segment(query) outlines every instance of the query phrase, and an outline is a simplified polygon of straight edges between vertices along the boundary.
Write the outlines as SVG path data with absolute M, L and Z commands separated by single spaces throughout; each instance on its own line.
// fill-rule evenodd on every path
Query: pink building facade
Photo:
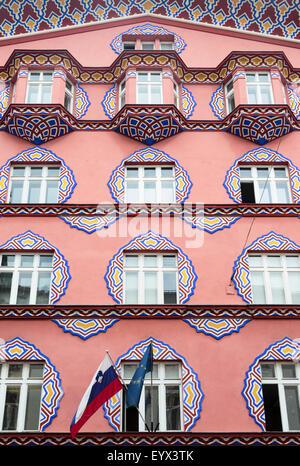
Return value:
M 150 16 L 114 20 L 100 24 L 2 39 L 0 50 L 0 142 L 0 340 L 0 440 L 3 444 L 24 443 L 121 445 L 132 442 L 149 445 L 202 445 L 259 443 L 299 444 L 300 416 L 300 222 L 300 154 L 299 43 L 291 39 L 241 32 Z M 146 377 L 139 408 L 142 416 L 124 410 L 124 395 L 120 391 L 84 425 L 75 440 L 70 440 L 70 424 L 83 394 L 107 349 L 125 383 L 130 381 L 135 368 L 151 341 L 154 349 L 154 418 L 157 429 L 154 435 L 148 433 L 150 380 Z

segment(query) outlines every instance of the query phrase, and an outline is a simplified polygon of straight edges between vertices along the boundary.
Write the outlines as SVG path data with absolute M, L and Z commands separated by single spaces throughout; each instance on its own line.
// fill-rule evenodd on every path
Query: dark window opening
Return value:
M 266 431 L 282 431 L 282 426 L 280 408 L 279 400 L 278 387 L 276 384 L 263 384 L 262 387 L 264 404 L 266 423 Z
M 139 416 L 138 409 L 135 407 L 126 408 L 126 392 L 127 391 L 123 390 L 123 394 L 122 413 L 123 424 L 122 428 L 123 432 L 138 432 L 139 430 Z
M 242 203 L 247 203 L 245 204 L 252 203 L 256 203 L 255 199 L 254 186 L 253 182 L 241 182 L 241 189 Z

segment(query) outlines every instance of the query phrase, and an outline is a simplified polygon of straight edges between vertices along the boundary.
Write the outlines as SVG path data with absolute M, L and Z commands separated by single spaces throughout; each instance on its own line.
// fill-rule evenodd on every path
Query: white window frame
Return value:
M 28 305 L 32 305 L 36 304 L 37 293 L 38 287 L 38 282 L 39 274 L 43 272 L 50 273 L 49 286 L 49 299 L 50 301 L 51 283 L 51 275 L 53 268 L 53 250 L 46 253 L 35 253 L 34 251 L 21 253 L 15 253 L 13 251 L 9 251 L 0 253 L 0 273 L 7 273 L 11 271 L 12 275 L 10 296 L 9 305 L 16 305 L 18 292 L 19 278 L 20 272 L 32 272 L 31 279 L 30 293 Z M 52 256 L 52 263 L 51 267 L 40 267 L 40 256 Z M 21 267 L 21 256 L 33 256 L 33 266 Z M 5 266 L 1 265 L 3 256 L 14 256 L 14 266 Z
M 29 98 L 29 89 L 31 84 L 38 85 L 38 95 L 37 102 L 31 103 L 30 102 L 31 105 L 44 103 L 42 101 L 43 89 L 46 85 L 47 86 L 51 85 L 51 91 L 49 101 L 43 104 L 47 104 L 52 102 L 53 82 L 53 72 L 48 70 L 43 71 L 39 70 L 33 70 L 29 72 L 29 73 L 27 85 L 26 98 L 25 102 L 29 104 L 28 100 Z M 33 73 L 39 73 L 42 78 L 43 78 L 45 73 L 47 74 L 51 73 L 52 77 L 51 81 L 49 80 L 45 80 L 41 79 L 37 80 L 31 80 L 30 77 L 31 79 Z
M 159 413 L 159 426 L 156 432 L 179 432 L 184 430 L 183 417 L 183 406 L 182 383 L 182 371 L 181 362 L 174 360 L 167 361 L 154 361 L 152 365 L 157 367 L 157 378 L 153 370 L 152 383 L 153 387 L 158 387 Z M 176 430 L 167 430 L 166 403 L 166 386 L 173 386 L 175 385 L 179 387 L 180 405 L 180 429 Z M 151 387 L 151 374 L 147 373 L 145 377 L 140 399 L 139 408 L 142 417 L 139 415 L 138 425 L 139 423 L 139 432 L 145 432 L 147 429 L 143 420 L 145 420 L 145 387 Z M 165 377 L 165 367 L 168 365 L 178 365 L 178 378 L 169 379 Z M 124 372 L 124 366 L 129 365 L 133 366 L 133 374 L 138 365 L 138 362 L 127 361 L 123 361 L 122 366 L 122 378 L 127 386 L 130 382 L 131 378 L 126 378 Z M 123 418 L 122 420 L 122 426 L 123 424 Z
M 281 417 L 282 427 L 283 432 L 291 432 L 296 431 L 289 428 L 288 416 L 287 409 L 286 401 L 284 389 L 287 386 L 294 386 L 298 388 L 298 400 L 300 404 L 300 363 L 294 363 L 286 361 L 278 361 L 274 362 L 269 360 L 263 360 L 259 362 L 262 364 L 270 364 L 274 366 L 274 370 L 275 376 L 266 378 L 262 377 L 262 384 L 277 384 L 278 388 L 279 401 Z M 282 365 L 290 365 L 295 367 L 295 378 L 284 378 L 282 371 Z
M 170 41 L 160 41 L 160 50 L 174 50 L 174 43 Z M 166 46 L 166 48 L 163 47 Z
M 144 183 L 148 181 L 149 182 L 154 182 L 156 187 L 156 203 L 163 203 L 162 188 L 162 183 L 165 181 L 171 181 L 173 184 L 173 198 L 172 203 L 176 203 L 176 194 L 175 171 L 175 166 L 171 165 L 126 165 L 125 170 L 125 202 L 128 202 L 127 190 L 127 183 L 131 181 L 138 183 L 138 198 L 134 203 L 145 203 L 145 194 Z M 155 168 L 155 172 L 156 176 L 152 177 L 144 177 L 144 168 Z M 169 177 L 162 177 L 162 168 L 173 168 L 173 175 Z M 127 177 L 127 169 L 133 168 L 138 170 L 138 174 L 137 177 Z
M 142 39 L 141 44 L 141 50 L 145 50 L 150 51 L 155 50 L 155 41 L 143 41 Z M 145 45 L 146 46 L 150 46 L 153 48 L 146 48 L 142 47 Z
M 138 302 L 134 304 L 147 304 L 145 301 L 145 273 L 149 272 L 153 272 L 157 274 L 157 302 L 148 304 L 164 304 L 164 285 L 163 276 L 164 272 L 170 272 L 175 273 L 176 283 L 176 292 L 177 304 L 178 302 L 179 293 L 178 286 L 178 256 L 176 252 L 171 253 L 158 253 L 154 252 L 152 253 L 124 252 L 123 256 L 124 270 L 123 290 L 124 304 L 127 304 L 126 293 L 126 272 L 133 272 L 137 273 L 137 280 Z M 156 266 L 144 266 L 144 256 L 156 256 L 157 260 Z M 163 256 L 173 256 L 176 260 L 176 266 L 163 266 Z M 138 266 L 130 266 L 126 265 L 126 256 L 136 256 L 138 261 Z
M 300 255 L 296 253 L 282 254 L 284 253 L 266 253 L 260 254 L 259 251 L 257 253 L 255 252 L 248 253 L 248 261 L 250 274 L 254 272 L 260 272 L 263 277 L 263 281 L 265 297 L 265 303 L 267 304 L 282 304 L 273 302 L 272 293 L 271 279 L 270 274 L 272 272 L 278 272 L 282 274 L 282 282 L 285 302 L 283 304 L 293 304 L 292 300 L 291 287 L 289 281 L 288 272 L 295 272 L 299 273 L 299 280 L 300 278 Z M 280 257 L 281 266 L 272 267 L 268 264 L 268 257 Z M 298 267 L 288 267 L 287 260 L 286 261 L 287 256 L 292 257 L 297 257 L 299 263 Z M 251 265 L 251 259 L 249 257 L 261 257 L 262 261 L 260 266 L 256 265 L 257 266 Z M 253 304 L 255 302 L 254 297 L 253 280 L 251 285 L 253 298 Z M 264 304 L 264 303 L 256 303 L 257 304 Z
M 65 85 L 65 98 L 67 95 L 70 99 L 69 108 L 65 105 L 66 110 L 67 110 L 71 113 L 73 113 L 74 97 L 74 87 L 73 83 L 69 80 L 67 78 Z M 68 89 L 68 84 L 71 87 L 69 88 Z
M 159 105 L 163 104 L 162 78 L 162 74 L 161 72 L 147 71 L 143 71 L 141 72 L 137 72 L 136 84 L 136 88 L 137 104 L 140 104 L 139 99 L 139 86 L 146 86 L 147 88 L 147 102 L 142 104 L 145 105 L 154 105 L 151 101 L 151 91 L 152 87 L 158 87 L 160 91 L 160 102 L 155 105 Z M 151 77 L 152 75 L 156 75 L 160 77 L 159 81 L 151 81 Z M 139 81 L 139 76 L 143 75 L 147 74 L 147 80 L 143 81 Z
M 263 72 L 246 72 L 246 86 L 248 101 L 249 103 L 249 89 L 250 87 L 254 87 L 256 89 L 257 105 L 267 105 L 267 104 L 263 102 L 262 94 L 261 91 L 261 87 L 269 87 L 270 91 L 270 95 L 271 101 L 269 104 L 273 104 L 274 103 L 274 99 L 272 85 L 270 74 L 269 72 L 265 72 L 261 71 Z M 268 76 L 268 81 L 263 82 L 259 80 L 259 76 L 262 75 L 262 74 Z M 247 76 L 248 76 L 251 75 L 255 77 L 255 80 L 252 82 L 247 81 Z
M 240 177 L 240 181 L 249 182 L 253 182 L 255 198 L 256 203 L 265 203 L 263 199 L 263 195 L 260 194 L 259 182 L 263 182 L 264 191 L 269 183 L 271 195 L 271 199 L 270 203 L 281 203 L 278 199 L 278 194 L 276 184 L 278 182 L 285 182 L 287 187 L 288 195 L 288 203 L 292 202 L 291 186 L 290 184 L 289 171 L 287 165 L 282 165 L 239 165 L 239 169 L 243 169 L 243 168 L 251 170 L 251 177 Z M 279 177 L 275 176 L 275 169 L 283 169 L 284 167 L 286 175 L 283 177 Z M 258 176 L 258 169 L 268 169 L 268 176 L 262 177 Z
M 29 386 L 37 385 L 41 385 L 41 392 L 42 394 L 43 376 L 35 378 L 29 377 L 30 373 L 30 365 L 43 364 L 44 366 L 44 361 L 27 362 L 13 361 L 0 363 L 1 368 L 0 383 L 0 432 L 25 432 L 25 427 L 27 400 L 28 390 Z M 6 392 L 8 386 L 20 386 L 20 395 L 18 407 L 17 425 L 15 430 L 3 430 L 3 425 L 5 408 Z M 8 370 L 10 364 L 22 364 L 23 367 L 22 372 L 22 377 L 18 378 L 8 378 Z M 35 432 L 40 430 L 40 424 L 37 429 L 33 431 Z M 39 425 L 40 423 L 40 414 L 39 416 Z M 40 402 L 40 409 L 41 407 L 41 400 Z
M 49 176 L 48 168 L 55 168 L 60 170 L 60 165 L 45 164 L 41 165 L 30 165 L 15 164 L 11 165 L 8 190 L 8 194 L 7 198 L 9 203 L 10 203 L 13 181 L 22 181 L 23 185 L 21 203 L 28 203 L 29 187 L 31 181 L 40 181 L 40 194 L 38 203 L 46 203 L 47 185 L 48 181 L 57 181 L 57 199 L 56 204 L 58 201 L 58 196 L 60 175 L 54 176 Z M 31 168 L 42 168 L 42 176 L 31 176 Z M 24 168 L 24 176 L 20 176 L 14 175 L 14 168 Z
M 175 81 L 173 81 L 174 98 L 174 104 L 179 110 L 180 105 L 179 104 L 179 86 L 177 82 Z
M 233 79 L 231 79 L 225 86 L 225 92 L 226 110 L 227 114 L 231 113 L 234 109 L 235 107 L 234 92 Z M 232 109 L 229 108 L 229 101 L 233 96 L 233 99 L 234 105 Z M 232 85 L 232 89 L 228 90 L 228 88 L 231 84 Z
M 126 79 L 124 79 L 124 80 L 120 82 L 119 87 L 119 111 L 126 103 Z

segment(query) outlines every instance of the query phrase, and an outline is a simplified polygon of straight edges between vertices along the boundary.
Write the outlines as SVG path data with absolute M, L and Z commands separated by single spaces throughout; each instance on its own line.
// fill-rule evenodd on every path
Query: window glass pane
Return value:
M 46 203 L 57 203 L 58 197 L 58 181 L 47 181 L 46 188 Z
M 241 179 L 242 178 L 251 178 L 252 174 L 251 176 L 251 169 L 246 167 L 240 167 L 239 170 Z
M 261 86 L 261 103 L 264 104 L 270 104 L 272 103 L 271 90 L 269 86 Z
M 51 97 L 52 85 L 43 85 L 42 88 L 41 103 L 51 103 Z
M 155 430 L 157 426 L 159 421 L 159 406 L 158 391 L 158 387 L 153 385 L 152 389 L 150 386 L 145 386 L 145 422 L 149 429 L 151 428 L 151 410 L 153 413 L 153 427 Z M 153 409 L 151 408 L 151 404 L 152 402 Z M 145 428 L 147 429 L 146 425 Z
M 254 82 L 255 80 L 255 74 L 247 73 L 246 74 L 246 81 L 249 82 Z
M 159 86 L 151 86 L 151 94 L 150 92 L 151 98 L 151 104 L 161 104 L 161 87 Z
M 148 75 L 149 74 L 140 72 L 139 74 L 138 72 L 138 81 L 141 82 L 146 82 L 148 79 Z
M 41 75 L 43 75 L 39 72 L 31 72 L 29 77 L 29 81 L 39 81 L 41 79 Z
M 280 272 L 271 272 L 269 273 L 270 277 L 271 290 L 272 298 L 272 303 L 275 304 L 282 304 L 286 302 L 285 297 L 283 280 L 282 273 Z
M 138 302 L 138 273 L 136 272 L 126 272 L 125 275 L 125 303 L 128 304 L 137 304 Z
M 144 177 L 147 178 L 155 178 L 156 176 L 156 169 L 155 167 L 149 168 L 151 167 L 145 167 L 144 170 Z
M 260 366 L 261 368 L 262 378 L 275 378 L 275 369 L 274 364 L 265 363 L 261 363 Z
M 286 175 L 286 170 L 285 168 L 275 167 L 274 168 L 274 174 L 275 178 L 284 178 L 288 175 Z
M 155 272 L 145 272 L 144 275 L 144 303 L 147 304 L 157 304 L 157 273 Z
M 31 283 L 32 273 L 30 272 L 20 272 L 19 275 L 19 280 L 17 298 L 17 304 L 21 304 L 21 305 L 25 304 L 29 304 L 30 294 Z
M 161 77 L 160 73 L 150 73 L 151 82 L 159 82 L 161 81 Z
M 15 386 L 9 385 L 11 386 L 7 386 L 4 412 L 3 425 L 3 430 L 16 430 L 17 426 L 18 409 L 19 405 L 20 390 L 20 386 Z
M 30 181 L 29 183 L 28 202 L 29 203 L 39 203 L 40 199 L 40 190 L 41 182 L 39 181 Z
M 262 256 L 258 255 L 249 255 L 248 258 L 248 262 L 249 266 L 256 267 L 261 267 L 263 265 L 262 262 Z
M 288 271 L 288 278 L 291 296 L 291 300 L 292 304 L 300 304 L 300 272 L 294 272 L 290 271 L 289 273 Z
M 126 255 L 125 258 L 125 265 L 128 267 L 137 267 L 138 265 L 138 256 L 130 255 Z
M 259 82 L 269 82 L 269 77 L 268 73 L 258 73 L 258 78 Z
M 176 257 L 175 255 L 164 255 L 163 258 L 163 266 L 166 267 L 176 267 L 177 264 Z
M 250 105 L 253 104 L 257 104 L 258 102 L 257 96 L 257 92 L 255 87 L 248 87 L 248 102 Z
M 126 174 L 127 178 L 138 178 L 138 168 L 127 168 L 126 170 Z
M 292 379 L 296 378 L 296 374 L 295 367 L 293 364 L 281 364 L 282 374 L 283 378 Z
M 279 256 L 267 256 L 267 263 L 268 267 L 280 267 L 281 265 L 281 257 Z
M 25 174 L 25 168 L 23 167 L 15 167 L 17 166 L 13 167 L 12 176 L 17 177 L 23 177 Z
M 52 73 L 50 72 L 44 72 L 43 75 L 43 81 L 52 81 Z
M 123 49 L 126 50 L 134 50 L 135 48 L 135 44 L 134 42 L 132 43 L 124 43 L 123 45 Z
M 177 302 L 177 276 L 176 272 L 163 272 L 164 297 L 164 304 L 176 304 Z
M 143 42 L 145 43 L 142 42 L 142 50 L 154 50 L 154 43 L 147 43 Z
M 39 264 L 40 267 L 52 267 L 53 257 L 52 255 L 41 255 L 39 259 L 40 259 Z
M 158 376 L 158 364 L 154 363 L 153 365 L 152 372 L 152 379 L 156 379 L 160 378 Z M 145 379 L 149 380 L 150 378 L 151 380 L 151 372 L 149 372 L 145 375 Z
M 8 266 L 12 267 L 14 266 L 15 256 L 13 255 L 3 255 L 1 261 L 1 266 Z
M 17 379 L 22 378 L 23 364 L 15 364 L 11 363 L 8 367 L 8 378 L 10 378 Z
M 28 386 L 27 401 L 26 411 L 25 424 L 25 430 L 38 430 L 39 426 L 40 409 L 41 393 L 41 385 L 34 385 Z
M 170 43 L 161 43 L 161 50 L 171 50 L 173 49 L 173 45 L 170 41 Z
M 298 387 L 296 386 L 286 386 L 284 387 L 286 403 L 289 429 L 292 430 L 299 430 L 300 428 L 300 413 L 298 393 Z
M 171 203 L 174 202 L 174 185 L 172 181 L 162 181 L 161 186 L 161 202 L 167 203 Z
M 141 85 L 139 83 L 137 90 L 137 103 L 140 104 L 147 104 L 148 102 L 148 90 L 147 86 Z
M 277 181 L 276 184 L 277 202 L 280 203 L 289 203 L 290 199 L 289 192 L 288 183 L 285 181 Z
M 139 185 L 137 181 L 127 181 L 126 184 L 126 202 L 129 203 L 136 203 L 140 201 L 139 192 Z
M 286 264 L 288 268 L 291 267 L 300 267 L 300 265 L 299 256 L 290 255 L 286 255 L 285 257 L 286 261 Z
M 43 376 L 44 364 L 30 364 L 29 371 L 29 378 L 42 378 Z
M 144 258 L 144 266 L 147 267 L 156 267 L 157 265 L 157 256 L 153 254 L 151 255 L 145 255 Z
M 17 204 L 22 202 L 23 182 L 24 181 L 17 181 L 13 180 L 11 184 L 10 198 L 9 201 L 11 203 L 15 203 Z
M 263 203 L 271 203 L 272 200 L 271 195 L 271 185 L 269 181 L 259 181 L 258 184 L 259 189 L 259 193 L 258 195 L 259 197 L 258 202 Z
M 32 255 L 21 255 L 21 267 L 33 267 L 34 256 Z
M 259 168 L 258 166 L 257 170 L 257 174 L 258 178 L 268 178 L 269 172 L 269 168 Z
M 179 386 L 166 385 L 166 410 L 167 430 L 180 430 L 181 425 L 180 418 L 180 399 Z
M 175 363 L 176 364 L 165 364 L 165 378 L 168 379 L 178 379 L 179 377 L 179 364 Z
M 173 176 L 173 167 L 162 167 L 161 170 L 161 177 L 164 178 L 172 178 Z
M 253 303 L 258 304 L 262 304 L 266 303 L 265 291 L 264 280 L 263 272 L 253 272 L 253 271 L 250 273 L 251 277 L 251 283 L 253 298 Z
M 48 304 L 49 302 L 50 286 L 51 276 L 51 272 L 40 272 L 38 275 L 37 295 L 36 296 L 36 304 Z
M 27 99 L 27 103 L 38 103 L 38 97 L 39 85 L 31 84 L 28 87 Z
M 123 375 L 124 373 L 124 378 L 126 378 L 131 379 L 133 376 L 138 366 L 137 364 L 124 364 Z
M 31 167 L 30 170 L 30 176 L 33 177 L 42 177 L 42 167 Z
M 149 203 L 155 203 L 156 201 L 156 183 L 153 181 L 146 181 L 148 182 L 144 182 L 144 202 Z
M 48 176 L 51 177 L 59 177 L 60 173 L 60 167 L 48 167 Z
M 12 272 L 8 272 L 6 273 L 0 273 L 0 303 L 1 305 L 5 305 L 10 303 L 11 286 L 12 280 Z

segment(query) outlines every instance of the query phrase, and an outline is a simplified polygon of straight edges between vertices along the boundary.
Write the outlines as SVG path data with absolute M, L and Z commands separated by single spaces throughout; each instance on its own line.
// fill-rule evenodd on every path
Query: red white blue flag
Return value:
M 70 428 L 72 438 L 74 438 L 80 429 L 96 411 L 101 406 L 109 399 L 122 389 L 122 385 L 115 371 L 108 354 L 107 353 L 104 359 L 98 368 L 88 388 L 85 393 L 73 418 Z

